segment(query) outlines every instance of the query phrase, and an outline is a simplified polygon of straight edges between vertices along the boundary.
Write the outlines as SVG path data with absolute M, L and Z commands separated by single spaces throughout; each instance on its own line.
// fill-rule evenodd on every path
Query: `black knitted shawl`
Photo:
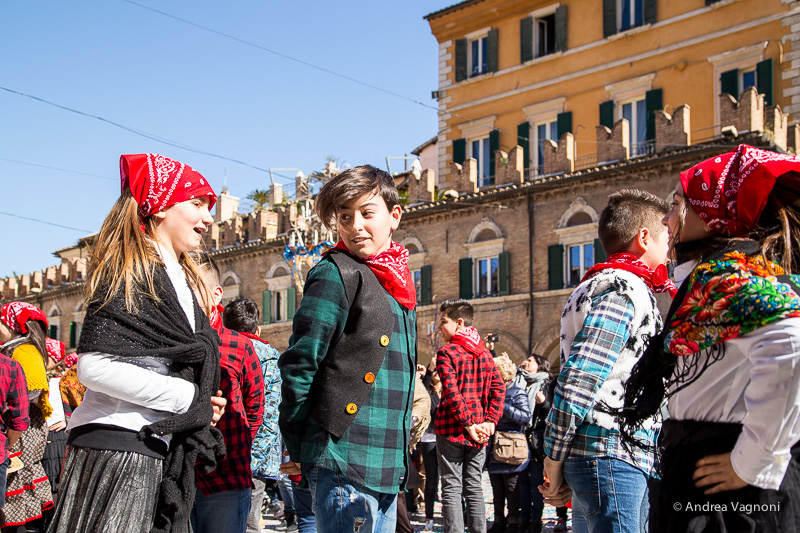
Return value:
M 136 292 L 138 313 L 132 314 L 127 311 L 123 291 L 119 291 L 104 307 L 97 301 L 88 303 L 77 353 L 98 352 L 125 357 L 160 357 L 172 362 L 171 376 L 182 378 L 199 386 L 198 400 L 185 412 L 144 427 L 139 434 L 140 439 L 150 435 L 172 435 L 169 451 L 165 461 L 156 514 L 152 532 L 164 532 L 187 528 L 195 494 L 195 464 L 198 463 L 210 472 L 226 453 L 221 431 L 210 426 L 213 410 L 209 399 L 218 390 L 220 374 L 219 336 L 211 326 L 194 298 L 195 331 L 190 327 L 165 268 L 159 265 L 155 270 L 154 283 L 161 302 L 156 302 L 142 291 Z

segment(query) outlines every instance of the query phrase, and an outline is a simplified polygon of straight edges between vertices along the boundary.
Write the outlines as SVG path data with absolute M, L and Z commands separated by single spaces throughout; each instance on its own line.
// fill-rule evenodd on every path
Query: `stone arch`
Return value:
M 551 373 L 557 374 L 560 368 L 560 324 L 551 327 L 543 334 L 535 344 L 532 351 L 545 357 L 551 363 Z
M 495 354 L 499 356 L 504 352 L 508 354 L 510 359 L 516 364 L 518 365 L 528 357 L 526 345 L 512 334 L 504 330 L 498 329 L 491 329 L 491 331 L 487 330 L 485 331 L 492 333 L 496 333 L 499 335 L 499 339 L 497 343 L 495 343 Z
M 232 270 L 228 270 L 220 276 L 220 283 L 223 287 L 233 285 L 241 285 L 241 280 L 239 276 Z
M 53 317 L 60 317 L 62 313 L 57 303 L 53 303 L 50 308 L 50 309 L 47 314 L 48 318 Z
M 567 210 L 563 214 L 556 227 L 559 228 L 564 228 L 576 225 L 570 221 L 576 222 L 575 216 L 579 224 L 597 223 L 599 219 L 599 215 L 595 209 L 590 205 L 586 201 L 582 196 L 577 196 L 572 202 Z M 589 216 L 588 220 L 584 217 Z
M 411 237 L 407 237 L 402 240 L 400 244 L 408 249 L 410 254 L 421 253 L 427 252 L 422 242 L 416 237 Z
M 485 241 L 485 240 L 500 239 L 504 237 L 502 229 L 492 220 L 488 218 L 485 218 L 475 225 L 471 231 L 468 239 L 468 243 L 473 243 Z
M 271 266 L 267 273 L 266 277 L 267 279 L 289 275 L 291 274 L 288 266 L 281 262 L 274 262 Z

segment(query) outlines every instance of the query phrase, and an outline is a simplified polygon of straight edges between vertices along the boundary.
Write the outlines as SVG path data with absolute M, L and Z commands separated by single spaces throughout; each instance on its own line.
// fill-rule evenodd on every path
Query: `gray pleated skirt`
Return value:
M 100 450 L 68 446 L 61 476 L 61 482 L 53 519 L 47 531 L 53 533 L 95 532 L 100 533 L 147 533 L 152 528 L 162 474 L 162 460 L 131 452 Z

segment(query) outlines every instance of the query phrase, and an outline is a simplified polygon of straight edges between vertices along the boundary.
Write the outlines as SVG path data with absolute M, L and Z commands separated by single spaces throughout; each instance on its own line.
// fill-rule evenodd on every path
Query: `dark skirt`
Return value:
M 43 468 L 42 463 L 48 432 L 45 420 L 38 406 L 31 404 L 29 415 L 29 427 L 22 434 L 19 440 L 8 452 L 13 453 L 21 451 L 20 458 L 24 466 L 19 470 L 8 475 L 7 481 L 5 505 L 2 509 L 2 527 L 22 525 L 42 517 L 43 511 L 53 508 L 53 501 L 50 484 Z
M 48 431 L 47 441 L 42 460 L 42 465 L 49 481 L 53 494 L 57 493 L 59 486 L 59 480 L 62 466 L 66 452 L 67 442 L 67 435 L 65 430 L 58 431 Z
M 133 452 L 112 451 L 68 446 L 54 516 L 47 533 L 95 532 L 100 533 L 148 533 L 152 527 L 158 498 L 159 487 L 162 477 L 162 460 Z
M 663 427 L 662 480 L 651 522 L 651 533 L 747 533 L 776 532 L 785 533 L 800 532 L 800 467 L 797 444 L 792 450 L 792 459 L 779 490 L 770 490 L 749 486 L 738 490 L 709 495 L 703 494 L 704 488 L 697 488 L 692 478 L 696 462 L 703 457 L 731 452 L 743 428 L 740 424 L 666 420 Z

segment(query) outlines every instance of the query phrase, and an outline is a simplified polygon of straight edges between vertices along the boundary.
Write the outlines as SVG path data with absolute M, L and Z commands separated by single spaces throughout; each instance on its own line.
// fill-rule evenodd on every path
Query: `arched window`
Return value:
M 465 246 L 468 251 L 468 257 L 461 259 L 459 267 L 460 296 L 465 299 L 508 295 L 510 291 L 509 284 L 509 254 L 504 248 L 506 238 L 500 227 L 490 218 L 486 217 L 479 222 L 472 230 Z
M 548 288 L 551 290 L 577 286 L 589 268 L 599 261 L 605 259 L 605 255 L 597 237 L 597 223 L 599 216 L 596 210 L 582 197 L 577 197 L 572 202 L 570 206 L 562 215 L 554 232 L 559 243 L 548 246 L 549 278 Z

